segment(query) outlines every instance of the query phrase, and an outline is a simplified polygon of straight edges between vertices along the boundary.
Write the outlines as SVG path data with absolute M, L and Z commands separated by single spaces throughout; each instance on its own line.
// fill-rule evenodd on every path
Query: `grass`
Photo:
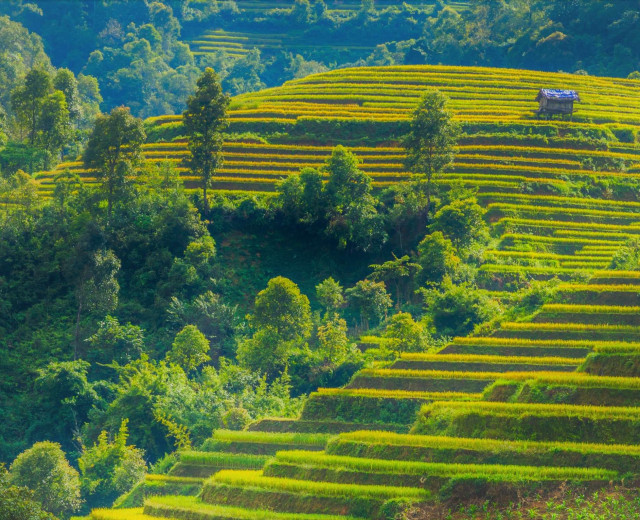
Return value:
M 529 357 L 503 356 L 470 355 L 460 354 L 433 354 L 403 353 L 399 359 L 409 361 L 467 363 L 507 364 L 520 364 L 525 363 L 535 365 L 535 364 L 546 365 L 580 365 L 581 361 L 574 358 L 552 357 Z
M 183 451 L 179 453 L 179 462 L 190 465 L 203 465 L 219 467 L 227 469 L 260 469 L 268 459 L 270 457 L 265 456 L 241 454 L 213 452 L 191 451 Z
M 91 513 L 89 517 L 90 520 L 155 520 L 156 517 L 147 515 L 143 513 L 143 508 L 134 508 L 130 509 L 94 509 Z
M 223 442 L 231 442 L 281 444 L 303 445 L 324 446 L 330 436 L 326 434 L 316 433 L 288 433 L 266 432 L 246 431 L 216 430 L 212 437 L 213 440 Z
M 580 372 L 476 372 L 454 371 L 415 370 L 405 369 L 364 369 L 359 374 L 366 377 L 372 377 L 384 379 L 390 378 L 453 379 L 494 380 L 503 380 L 523 382 L 528 381 L 534 381 L 545 384 L 563 386 L 575 386 L 583 388 L 603 388 L 640 390 L 640 378 L 630 377 L 620 377 L 596 376 Z
M 310 395 L 335 396 L 356 396 L 376 398 L 397 399 L 443 400 L 441 399 L 456 400 L 475 400 L 481 398 L 481 394 L 458 392 L 417 392 L 398 390 L 391 390 L 367 388 L 319 388 L 317 392 Z
M 571 332 L 575 331 L 580 332 L 613 332 L 635 334 L 640 333 L 640 327 L 627 325 L 593 324 L 571 323 L 546 323 L 504 322 L 500 325 L 503 330 L 523 331 L 558 331 Z
M 479 413 L 487 413 L 505 417 L 516 417 L 528 415 L 539 417 L 582 417 L 597 420 L 603 419 L 640 421 L 640 408 L 622 407 L 608 407 L 555 404 L 535 404 L 488 402 L 476 402 L 472 403 L 460 402 L 435 402 L 423 406 L 421 413 L 431 414 L 446 410 Z
M 459 450 L 496 451 L 508 450 L 524 453 L 530 452 L 563 451 L 572 451 L 584 454 L 603 454 L 626 455 L 640 457 L 640 446 L 624 445 L 562 442 L 511 441 L 488 439 L 462 438 L 439 436 L 432 436 L 401 434 L 389 432 L 359 431 L 346 433 L 335 438 L 332 442 L 350 441 L 383 445 L 388 445 Z
M 338 468 L 360 472 L 368 472 L 394 474 L 419 475 L 452 478 L 479 478 L 489 480 L 511 481 L 530 480 L 612 480 L 618 475 L 615 471 L 592 468 L 565 468 L 501 465 L 429 463 L 405 461 L 395 461 L 342 456 L 327 455 L 323 453 L 299 451 L 287 451 L 277 453 L 276 461 L 293 464 L 300 464 L 331 468 Z
M 589 348 L 605 348 L 634 346 L 640 349 L 640 343 L 632 343 L 616 341 L 576 340 L 554 340 L 515 338 L 476 337 L 457 337 L 453 339 L 453 344 L 475 345 L 482 346 L 539 347 Z M 514 329 L 517 329 L 515 322 Z M 503 322 L 502 326 L 506 325 Z M 517 325 L 522 325 L 518 322 Z
M 216 519 L 259 520 L 354 520 L 353 517 L 332 515 L 288 513 L 257 509 L 247 509 L 206 503 L 194 497 L 187 497 L 170 496 L 166 497 L 156 497 L 148 499 L 145 503 L 145 511 L 158 514 L 151 517 L 142 517 L 140 520 L 179 513 L 181 518 L 187 518 L 195 520 Z M 113 518 L 105 517 L 104 520 L 120 520 L 120 518 Z M 95 520 L 103 520 L 101 517 Z M 136 517 L 130 520 L 138 520 Z
M 640 314 L 640 307 L 636 306 L 594 305 L 564 304 L 544 304 L 541 308 L 541 312 L 556 313 L 592 314 Z
M 343 484 L 268 477 L 257 471 L 239 471 L 225 470 L 218 473 L 206 482 L 205 485 L 214 483 L 238 486 L 255 487 L 265 489 L 271 489 L 295 493 L 302 493 L 323 496 L 354 497 L 368 498 L 380 500 L 386 500 L 394 498 L 404 498 L 425 499 L 429 498 L 429 493 L 422 489 L 416 488 L 384 486 L 371 486 L 351 484 Z
M 145 477 L 145 482 L 155 484 L 201 484 L 204 480 L 201 478 L 180 476 L 176 476 L 153 474 L 147 474 Z

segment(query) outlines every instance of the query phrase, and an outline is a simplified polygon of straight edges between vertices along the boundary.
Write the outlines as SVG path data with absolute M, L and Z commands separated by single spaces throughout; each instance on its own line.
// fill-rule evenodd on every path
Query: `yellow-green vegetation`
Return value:
M 147 515 L 143 513 L 143 508 L 133 508 L 131 509 L 94 509 L 90 516 L 90 520 L 152 520 L 156 517 Z
M 241 508 L 210 504 L 192 497 L 167 496 L 169 497 L 157 497 L 147 500 L 144 509 L 153 516 L 144 516 L 140 519 L 166 517 L 165 514 L 182 518 L 186 516 L 192 518 L 205 518 L 249 520 L 349 520 L 353 518 L 346 516 L 325 515 L 282 513 L 266 510 Z M 104 520 L 119 520 L 126 517 L 105 517 Z M 101 517 L 95 520 L 102 520 Z
M 355 497 L 361 497 L 385 500 L 393 498 L 406 498 L 425 499 L 429 497 L 429 492 L 420 488 L 384 486 L 373 486 L 349 484 L 341 484 L 326 482 L 318 482 L 279 478 L 267 477 L 260 472 L 252 471 L 221 471 L 205 483 L 205 486 L 214 483 L 218 483 L 236 486 L 247 486 L 280 490 L 296 493 L 314 494 L 324 496 Z
M 181 463 L 192 465 L 207 465 L 230 469 L 260 469 L 269 458 L 265 456 L 227 453 L 207 452 L 184 451 L 179 453 L 179 459 Z
M 354 471 L 395 474 L 403 474 L 444 477 L 496 479 L 503 481 L 520 480 L 607 480 L 616 478 L 616 473 L 612 471 L 584 468 L 531 467 L 523 466 L 494 465 L 478 464 L 446 464 L 383 460 L 327 455 L 322 453 L 298 451 L 278 452 L 276 462 L 311 465 L 332 468 L 341 468 Z
M 450 271 L 474 280 L 484 297 L 515 307 L 467 337 L 456 337 L 447 343 L 423 341 L 417 349 L 388 332 L 360 335 L 357 343 L 368 363 L 343 388 L 311 388 L 299 419 L 263 419 L 243 431 L 218 430 L 196 450 L 179 452 L 185 476 L 149 476 L 147 482 L 203 483 L 201 497 L 147 497 L 144 514 L 166 518 L 333 519 L 337 514 L 391 519 L 403 500 L 434 505 L 449 498 L 463 502 L 468 496 L 521 496 L 568 481 L 601 485 L 637 474 L 640 408 L 635 406 L 640 388 L 640 324 L 633 318 L 640 310 L 640 272 L 631 264 L 612 269 L 623 245 L 640 237 L 640 203 L 635 195 L 640 178 L 639 113 L 640 81 L 480 67 L 396 66 L 345 69 L 315 75 L 232 99 L 223 151 L 225 161 L 211 182 L 216 197 L 250 196 L 247 207 L 283 203 L 281 196 L 302 169 L 317 169 L 317 190 L 333 181 L 327 163 L 336 144 L 348 144 L 376 193 L 412 180 L 401 143 L 420 95 L 432 87 L 449 96 L 453 117 L 462 130 L 454 163 L 436 177 L 440 198 L 475 197 L 484 210 L 488 240 L 470 254 L 464 240 L 452 241 L 450 258 L 471 260 L 473 273 Z M 148 168 L 172 169 L 189 194 L 197 192 L 198 179 L 185 165 L 189 154 L 180 116 L 161 116 L 145 121 L 150 138 L 141 148 Z M 545 120 L 536 118 L 534 98 L 541 87 L 576 89 L 582 98 L 572 118 Z M 203 53 L 218 49 L 238 58 L 247 55 L 250 36 L 212 31 L 192 43 Z M 67 168 L 91 186 L 99 182 L 78 159 L 37 175 L 42 195 L 51 196 L 56 174 Z M 431 314 L 426 321 L 409 323 L 426 336 L 440 327 Z M 206 480 L 187 476 L 203 466 L 221 470 Z M 411 201 L 403 187 L 397 191 L 384 193 L 381 200 Z M 253 43 L 262 48 L 282 44 L 280 36 Z M 446 303 L 445 320 L 464 321 Z M 399 291 L 402 284 L 390 277 L 384 281 Z M 276 343 L 266 340 L 260 353 Z M 342 298 L 327 314 L 345 304 Z M 371 364 L 373 353 L 384 358 Z
M 584 454 L 593 453 L 631 455 L 640 458 L 640 447 L 625 445 L 597 444 L 562 442 L 511 441 L 488 439 L 461 438 L 451 437 L 399 434 L 390 432 L 361 431 L 341 434 L 335 441 L 352 441 L 382 445 L 393 445 L 419 447 L 430 447 L 442 449 L 473 449 L 481 451 L 490 450 L 500 451 L 504 450 L 524 452 L 535 451 L 573 451 Z
M 303 433 L 288 433 L 244 431 L 216 430 L 213 434 L 212 439 L 221 442 L 245 442 L 258 443 L 281 444 L 316 445 L 324 446 L 329 437 L 327 434 Z

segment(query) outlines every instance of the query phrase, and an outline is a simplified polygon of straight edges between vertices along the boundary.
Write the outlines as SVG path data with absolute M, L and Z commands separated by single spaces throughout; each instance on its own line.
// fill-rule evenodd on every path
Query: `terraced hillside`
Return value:
M 553 299 L 523 321 L 505 321 L 485 334 L 455 338 L 438 353 L 401 353 L 397 359 L 359 372 L 344 389 L 320 389 L 310 396 L 299 420 L 266 419 L 241 432 L 219 431 L 196 452 L 183 453 L 168 475 L 153 475 L 119 504 L 126 509 L 95 511 L 94 520 L 170 518 L 179 519 L 305 519 L 312 520 L 390 518 L 409 503 L 431 503 L 441 497 L 511 497 L 515 500 L 529 489 L 550 490 L 567 481 L 596 489 L 612 482 L 637 481 L 640 470 L 640 272 L 608 271 L 612 255 L 623 242 L 640 234 L 640 205 L 637 194 L 639 168 L 640 82 L 533 72 L 442 67 L 397 67 L 386 69 L 353 69 L 318 75 L 233 101 L 232 131 L 262 130 L 266 142 L 227 142 L 225 171 L 217 186 L 233 190 L 271 191 L 276 180 L 307 165 L 320 166 L 334 142 L 318 145 L 321 131 L 335 140 L 359 143 L 355 149 L 378 187 L 407 178 L 397 140 L 422 89 L 435 86 L 447 93 L 466 132 L 454 167 L 439 182 L 477 187 L 497 240 L 480 269 L 484 288 L 504 297 L 523 280 L 561 278 Z M 542 121 L 533 116 L 535 92 L 542 86 L 576 88 L 583 100 L 572 120 Z M 182 141 L 148 143 L 147 158 L 178 162 L 185 152 Z M 150 123 L 175 134 L 179 120 L 163 117 Z M 269 140 L 269 130 L 287 130 L 287 140 Z M 43 190 L 51 174 L 42 175 Z
M 336 56 L 340 56 L 340 63 L 354 62 L 361 58 L 366 58 L 375 49 L 375 44 L 355 45 L 353 41 L 308 42 L 304 36 L 293 31 L 284 34 L 272 32 L 240 32 L 213 27 L 188 41 L 191 49 L 196 56 L 223 52 L 232 58 L 240 58 L 255 48 L 267 54 L 285 50 L 309 56 L 322 49 L 330 49 L 333 56 L 331 61 L 335 61 Z M 270 10 L 291 8 L 291 2 L 275 0 L 265 1 L 248 0 L 235 2 L 241 11 L 258 15 L 267 14 Z M 331 0 L 325 2 L 332 14 L 351 15 L 361 8 L 361 3 L 356 1 Z M 430 12 L 435 4 L 433 0 L 411 0 L 406 3 Z M 401 3 L 391 0 L 376 0 L 375 5 L 378 10 L 393 6 L 397 6 Z M 446 2 L 459 11 L 468 8 L 468 2 L 460 1 Z M 385 43 L 383 40 L 375 43 Z

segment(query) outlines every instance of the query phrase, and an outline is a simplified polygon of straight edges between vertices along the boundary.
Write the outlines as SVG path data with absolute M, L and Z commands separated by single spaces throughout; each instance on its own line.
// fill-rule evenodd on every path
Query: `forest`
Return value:
M 524 483 L 580 482 L 580 494 L 594 491 L 596 481 L 622 485 L 597 504 L 602 518 L 637 518 L 639 507 L 633 485 L 637 453 L 619 447 L 637 444 L 638 338 L 636 279 L 640 268 L 640 242 L 636 233 L 639 183 L 640 7 L 633 1 L 485 0 L 478 2 L 273 1 L 256 9 L 251 2 L 204 0 L 9 0 L 0 2 L 0 520 L 128 519 L 167 518 L 181 508 L 201 512 L 192 518 L 254 518 L 247 504 L 292 520 L 317 511 L 320 518 L 427 518 L 431 507 L 413 509 L 434 495 L 449 508 L 473 481 L 503 513 L 505 507 L 549 507 L 523 491 Z M 540 120 L 533 96 L 544 81 L 580 90 L 586 101 L 571 118 Z M 267 496 L 228 498 L 224 490 L 249 488 L 291 493 L 323 497 L 283 511 Z M 578 437 L 547 406 L 564 406 L 584 429 Z M 538 428 L 499 406 L 520 406 L 539 420 Z M 493 437 L 513 443 L 492 457 Z M 604 412 L 584 412 L 597 393 Z M 228 502 L 243 514 L 212 509 Z M 569 508 L 581 509 L 581 500 L 568 493 Z M 130 516 L 109 516 L 113 502 Z

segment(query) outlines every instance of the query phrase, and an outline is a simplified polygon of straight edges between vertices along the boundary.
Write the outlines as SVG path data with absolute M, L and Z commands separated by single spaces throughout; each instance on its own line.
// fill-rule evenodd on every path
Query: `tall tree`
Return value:
M 80 97 L 78 89 L 78 81 L 71 70 L 63 68 L 57 71 L 53 81 L 53 85 L 55 89 L 61 91 L 64 95 L 69 112 L 69 116 L 72 121 L 76 121 L 79 117 L 81 113 L 80 101 Z
M 187 373 L 195 369 L 199 366 L 211 359 L 208 354 L 210 346 L 208 341 L 195 325 L 187 325 L 177 334 L 173 343 L 172 348 L 167 355 L 167 360 L 178 365 Z
M 77 309 L 75 332 L 74 359 L 77 359 L 77 351 L 80 341 L 79 335 L 81 315 L 84 310 L 106 312 L 112 311 L 117 305 L 120 286 L 116 278 L 121 265 L 120 261 L 111 250 L 100 250 L 91 255 L 85 265 L 77 281 L 76 293 Z
M 448 98 L 438 90 L 429 90 L 422 97 L 413 114 L 409 132 L 402 141 L 406 152 L 405 167 L 415 175 L 424 176 L 424 186 L 427 202 L 426 210 L 427 214 L 430 208 L 434 177 L 453 162 L 455 157 L 457 140 L 460 133 L 460 126 L 453 119 L 453 114 L 448 108 Z
M 63 91 L 56 91 L 46 97 L 42 105 L 38 126 L 38 137 L 37 141 L 40 148 L 45 152 L 46 158 L 45 167 L 50 167 L 51 162 L 56 155 L 59 155 L 61 150 L 71 135 L 71 130 L 69 112 Z
M 34 146 L 38 129 L 38 125 L 41 110 L 46 98 L 52 90 L 52 82 L 49 73 L 43 68 L 33 68 L 26 76 L 23 84 L 12 91 L 11 98 L 11 104 L 19 123 L 27 129 L 29 144 Z
M 209 212 L 209 206 L 207 192 L 216 171 L 222 164 L 222 146 L 223 142 L 222 131 L 227 125 L 227 109 L 230 102 L 229 96 L 223 93 L 219 79 L 213 69 L 207 68 L 202 76 L 197 82 L 197 87 L 194 95 L 190 96 L 187 101 L 187 109 L 183 114 L 183 123 L 185 131 L 188 136 L 188 147 L 191 155 L 186 161 L 187 165 L 192 169 L 193 173 L 200 177 L 203 191 L 204 213 L 206 217 Z
M 310 305 L 308 298 L 302 293 L 294 282 L 284 277 L 276 277 L 269 281 L 267 287 L 256 296 L 254 313 L 250 320 L 252 325 L 257 329 L 269 328 L 275 330 L 277 334 L 285 340 L 291 340 L 308 337 L 312 327 Z
M 394 286 L 396 297 L 396 304 L 398 309 L 402 303 L 403 297 L 402 285 L 406 278 L 410 279 L 423 268 L 418 264 L 410 261 L 410 257 L 406 255 L 400 258 L 393 254 L 393 260 L 386 261 L 382 264 L 373 264 L 369 266 L 373 271 L 370 278 L 375 281 L 382 281 Z
M 327 223 L 326 233 L 336 238 L 340 247 L 354 246 L 359 249 L 366 251 L 379 247 L 386 241 L 387 237 L 383 227 L 381 218 L 377 211 L 377 201 L 371 193 L 372 189 L 372 179 L 358 168 L 358 159 L 352 152 L 342 146 L 337 146 L 323 168 L 324 172 L 328 173 L 328 180 L 324 191 L 327 202 Z
M 128 108 L 124 107 L 117 107 L 108 115 L 98 116 L 84 155 L 84 163 L 86 168 L 95 171 L 98 178 L 102 180 L 102 185 L 107 195 L 108 211 L 108 216 L 111 217 L 114 198 L 125 183 L 128 175 L 132 174 L 134 165 L 141 159 L 141 147 L 146 137 L 142 121 L 132 116 Z
M 350 305 L 358 309 L 360 314 L 361 322 L 361 326 L 364 330 L 368 330 L 370 321 L 373 318 L 380 320 L 387 315 L 387 311 L 392 305 L 392 301 L 387 292 L 384 282 L 376 282 L 366 279 L 359 282 L 353 287 L 346 290 L 346 294 Z

